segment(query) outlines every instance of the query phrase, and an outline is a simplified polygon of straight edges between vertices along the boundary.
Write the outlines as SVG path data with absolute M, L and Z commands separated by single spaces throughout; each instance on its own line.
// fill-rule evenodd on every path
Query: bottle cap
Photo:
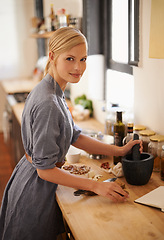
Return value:
M 151 136 L 156 134 L 154 131 L 150 130 L 143 130 L 139 132 L 140 135 L 145 136 Z
M 127 126 L 129 128 L 133 128 L 134 124 L 132 123 L 128 123 Z
M 147 129 L 146 128 L 146 126 L 142 125 L 135 125 L 134 128 L 134 130 L 139 131 Z
M 164 140 L 164 135 L 154 135 L 150 137 L 150 140 L 154 142 L 163 142 Z

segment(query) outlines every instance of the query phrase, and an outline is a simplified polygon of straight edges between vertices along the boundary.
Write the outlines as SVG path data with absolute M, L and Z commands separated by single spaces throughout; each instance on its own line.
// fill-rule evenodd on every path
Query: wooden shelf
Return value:
M 50 38 L 51 36 L 54 32 L 55 31 L 50 31 L 52 32 L 46 32 L 41 34 L 39 33 L 34 33 L 30 35 L 30 37 L 35 38 Z

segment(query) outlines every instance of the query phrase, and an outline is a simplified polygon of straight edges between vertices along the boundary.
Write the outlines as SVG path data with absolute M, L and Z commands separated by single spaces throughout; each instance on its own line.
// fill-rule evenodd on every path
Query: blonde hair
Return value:
M 54 54 L 55 52 L 54 60 L 56 61 L 59 55 L 69 50 L 75 46 L 80 44 L 85 43 L 87 47 L 87 42 L 85 36 L 77 29 L 69 27 L 64 27 L 55 31 L 49 40 L 49 53 L 51 50 Z M 45 76 L 48 72 L 50 66 L 50 62 L 48 58 L 47 64 L 45 68 L 44 74 Z

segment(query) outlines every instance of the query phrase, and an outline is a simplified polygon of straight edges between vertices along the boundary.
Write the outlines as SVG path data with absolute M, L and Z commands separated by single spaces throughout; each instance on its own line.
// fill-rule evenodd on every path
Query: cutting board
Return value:
M 150 206 L 158 208 L 160 208 L 163 213 L 164 211 L 164 186 L 161 186 L 152 191 L 139 198 L 134 201 L 134 202 Z

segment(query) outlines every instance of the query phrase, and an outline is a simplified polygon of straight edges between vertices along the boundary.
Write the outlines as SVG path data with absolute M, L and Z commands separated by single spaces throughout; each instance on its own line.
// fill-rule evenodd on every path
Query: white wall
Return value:
M 30 77 L 34 68 L 37 58 L 37 51 L 36 40 L 30 38 L 31 19 L 34 15 L 34 5 L 33 0 L 0 0 L 0 26 L 1 30 L 0 47 L 0 79 L 12 78 L 17 77 L 21 78 L 22 77 Z
M 134 68 L 134 102 L 135 124 L 144 124 L 149 128 L 157 132 L 157 133 L 164 134 L 164 106 L 163 108 L 164 100 L 164 59 L 149 59 L 149 39 L 150 27 L 151 5 L 151 0 L 147 0 L 145 1 L 141 1 L 141 19 L 140 17 L 141 25 L 141 32 L 140 30 L 141 38 L 141 66 L 137 68 Z

